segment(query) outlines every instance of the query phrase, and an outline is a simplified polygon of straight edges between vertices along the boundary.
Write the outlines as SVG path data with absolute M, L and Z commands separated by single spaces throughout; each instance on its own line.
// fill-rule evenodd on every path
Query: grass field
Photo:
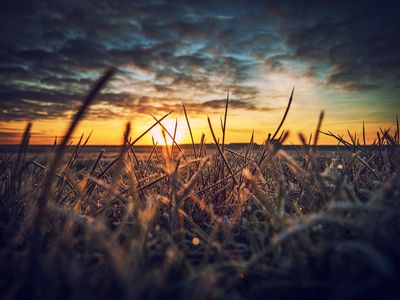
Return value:
M 351 135 L 347 138 L 329 133 L 341 146 L 327 156 L 318 152 L 318 136 L 322 134 L 323 112 L 316 122 L 316 132 L 309 140 L 301 135 L 304 145 L 287 152 L 280 146 L 288 136 L 282 127 L 292 99 L 275 133 L 267 137 L 264 145 L 255 147 L 249 135 L 249 142 L 240 149 L 231 150 L 225 141 L 228 99 L 220 137 L 210 121 L 209 142 L 215 141 L 212 151 L 204 142 L 204 137 L 190 149 L 183 149 L 177 144 L 155 147 L 138 158 L 133 146 L 142 136 L 130 138 L 130 125 L 121 136 L 121 145 L 112 157 L 104 159 L 102 151 L 91 158 L 85 155 L 87 138 L 83 137 L 78 144 L 68 146 L 69 138 L 97 94 L 111 74 L 107 73 L 95 86 L 72 121 L 64 139 L 39 161 L 29 155 L 30 124 L 15 155 L 3 155 L 0 165 L 0 299 L 299 299 L 399 299 L 400 249 L 400 173 L 399 128 L 378 131 L 374 146 L 368 148 L 363 140 Z M 160 126 L 162 118 L 156 120 L 153 126 Z M 174 132 L 164 132 L 173 137 Z

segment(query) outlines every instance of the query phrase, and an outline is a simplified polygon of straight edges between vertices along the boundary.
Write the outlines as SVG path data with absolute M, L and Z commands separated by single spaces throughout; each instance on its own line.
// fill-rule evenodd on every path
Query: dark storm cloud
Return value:
M 259 107 L 251 103 L 239 100 L 230 100 L 229 103 L 229 107 L 235 109 L 235 108 L 247 110 L 260 111 L 267 111 L 272 110 L 272 108 L 266 107 Z M 202 106 L 206 108 L 222 110 L 224 109 L 226 104 L 226 100 L 225 99 L 221 99 L 219 100 L 213 100 L 207 101 L 201 104 Z
M 295 1 L 290 3 L 283 1 L 272 4 L 268 14 L 278 20 L 278 30 L 290 49 L 292 59 L 299 59 L 308 64 L 308 76 L 323 76 L 326 85 L 352 90 L 372 90 L 380 88 L 395 88 L 400 77 L 400 3 L 396 1 L 370 1 Z M 273 59 L 269 61 L 273 67 L 281 66 L 279 59 Z
M 91 112 L 95 119 L 109 119 L 123 116 L 127 117 L 131 117 L 135 114 L 147 114 L 158 115 L 172 111 L 173 111 L 177 114 L 183 114 L 182 102 L 184 103 L 186 108 L 189 113 L 194 114 L 214 113 L 223 112 L 225 108 L 226 99 L 219 99 L 202 102 L 190 101 L 178 98 L 152 97 L 130 94 L 104 94 L 99 97 L 100 106 L 105 105 L 108 107 L 112 105 L 116 108 L 121 110 L 114 111 L 111 109 L 98 108 L 98 106 L 93 107 Z M 249 111 L 270 111 L 276 109 L 264 105 L 264 106 L 257 105 L 251 101 L 245 100 L 229 99 L 229 105 L 230 109 L 239 109 Z
M 76 108 L 79 101 L 89 89 L 91 83 L 109 66 L 116 66 L 119 72 L 98 100 L 99 105 L 93 108 L 92 117 L 116 117 L 133 112 L 150 113 L 180 106 L 180 101 L 184 101 L 194 112 L 203 113 L 224 106 L 220 100 L 207 101 L 202 93 L 221 94 L 229 90 L 235 98 L 231 103 L 233 109 L 258 110 L 270 109 L 253 101 L 259 94 L 258 87 L 251 84 L 251 80 L 258 78 L 257 68 L 261 63 L 274 72 L 298 72 L 298 76 L 308 76 L 327 87 L 362 91 L 398 87 L 400 72 L 399 5 L 395 1 L 34 1 L 7 0 L 0 11 L 0 110 L 2 119 L 17 120 L 59 117 Z M 185 93 L 192 95 L 203 95 L 200 99 L 185 97 Z M 132 92 L 127 92 L 127 87 L 132 87 Z

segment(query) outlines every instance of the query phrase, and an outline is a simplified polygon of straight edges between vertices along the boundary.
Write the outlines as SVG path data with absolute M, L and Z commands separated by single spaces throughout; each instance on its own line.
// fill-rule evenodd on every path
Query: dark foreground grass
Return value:
M 399 129 L 379 131 L 374 147 L 365 147 L 365 135 L 361 144 L 351 133 L 347 140 L 330 132 L 326 133 L 343 145 L 334 155 L 327 157 L 319 155 L 317 145 L 323 119 L 322 113 L 313 139 L 308 142 L 301 136 L 305 145 L 295 154 L 289 155 L 278 148 L 288 134 L 280 131 L 293 97 L 293 92 L 283 119 L 275 133 L 269 137 L 263 147 L 254 147 L 252 136 L 248 145 L 239 152 L 234 152 L 224 145 L 227 124 L 228 98 L 222 128 L 222 144 L 218 143 L 218 132 L 209 119 L 210 132 L 218 150 L 208 155 L 204 135 L 198 148 L 193 140 L 193 153 L 182 153 L 180 145 L 153 148 L 147 159 L 139 161 L 132 147 L 142 136 L 131 140 L 129 125 L 123 135 L 120 152 L 112 161 L 103 162 L 102 153 L 82 167 L 80 159 L 88 139 L 82 138 L 76 146 L 67 146 L 68 139 L 92 100 L 111 74 L 107 73 L 95 86 L 72 122 L 64 140 L 56 145 L 44 164 L 26 157 L 31 128 L 29 124 L 18 152 L 1 160 L 0 168 L 0 299 L 7 299 L 244 299 L 398 299 L 400 294 L 399 278 L 400 270 L 400 172 Z M 155 119 L 153 126 L 161 125 L 164 117 Z M 164 135 L 174 137 L 174 133 L 166 131 Z M 184 109 L 189 130 L 190 125 L 187 113 Z

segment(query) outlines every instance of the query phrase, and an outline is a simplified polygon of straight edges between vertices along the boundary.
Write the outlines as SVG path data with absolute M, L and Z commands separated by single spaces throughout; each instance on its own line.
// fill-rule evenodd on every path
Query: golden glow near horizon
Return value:
M 227 124 L 226 143 L 244 143 L 249 142 L 253 128 L 255 133 L 255 142 L 261 144 L 270 133 L 274 132 L 284 112 L 284 108 L 271 112 L 229 111 Z M 83 132 L 86 136 L 93 130 L 89 145 L 117 145 L 122 142 L 124 130 L 127 120 L 84 120 L 77 128 L 71 140 L 76 143 Z M 306 111 L 298 107 L 293 107 L 289 113 L 283 128 L 291 133 L 285 144 L 299 144 L 298 133 L 302 132 L 306 137 L 314 133 L 320 111 Z M 59 142 L 67 127 L 69 120 L 38 120 L 33 123 L 30 144 L 52 144 L 56 135 Z M 322 131 L 329 131 L 342 135 L 348 140 L 347 130 L 361 138 L 362 134 L 362 119 L 351 121 L 343 121 L 338 118 L 338 113 L 330 113 L 325 110 L 325 117 L 322 127 Z M 175 140 L 181 144 L 190 144 L 191 140 L 186 121 L 182 114 L 174 114 L 161 123 L 173 136 L 176 119 L 178 123 Z M 190 120 L 195 143 L 199 143 L 203 132 L 206 136 L 206 143 L 213 143 L 206 117 L 194 115 Z M 27 122 L 18 121 L 0 122 L 0 130 L 12 128 L 14 135 L 7 137 L 2 137 L 1 144 L 19 144 Z M 372 143 L 376 138 L 376 132 L 381 128 L 395 128 L 395 116 L 392 122 L 383 122 L 379 120 L 366 120 L 365 125 L 367 142 Z M 154 124 L 154 119 L 150 116 L 140 116 L 131 120 L 132 129 L 131 134 L 132 139 L 136 138 Z M 152 145 L 152 136 L 159 145 L 165 144 L 161 126 L 157 125 L 140 140 L 137 145 Z M 223 111 L 219 114 L 210 115 L 217 138 L 222 136 L 222 131 L 220 127 L 220 119 L 223 115 Z M 336 139 L 320 134 L 319 144 L 337 144 Z M 171 145 L 172 139 L 166 133 L 167 144 Z

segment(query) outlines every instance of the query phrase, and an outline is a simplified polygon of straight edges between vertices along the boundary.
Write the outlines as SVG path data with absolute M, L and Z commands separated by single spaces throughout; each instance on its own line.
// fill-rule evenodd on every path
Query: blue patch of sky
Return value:
M 200 40 L 200 39 L 193 42 L 182 43 L 182 47 L 181 47 L 176 51 L 174 52 L 175 56 L 192 55 L 198 54 L 202 54 L 201 50 L 205 47 L 207 46 L 207 42 L 204 38 L 204 40 Z

